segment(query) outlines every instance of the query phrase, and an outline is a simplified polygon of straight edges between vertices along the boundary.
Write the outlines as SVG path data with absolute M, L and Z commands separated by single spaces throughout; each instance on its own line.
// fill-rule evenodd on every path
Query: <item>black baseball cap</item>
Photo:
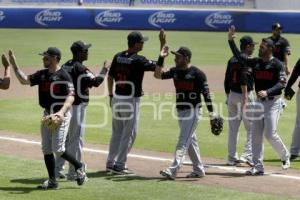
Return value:
M 127 37 L 128 42 L 131 43 L 135 44 L 136 43 L 144 42 L 148 40 L 148 37 L 144 36 L 138 31 L 134 31 L 130 33 L 129 34 Z
M 283 28 L 280 23 L 273 23 L 272 26 L 272 30 L 278 29 L 282 30 Z
M 49 47 L 46 52 L 45 50 L 43 53 L 39 53 L 39 55 L 44 56 L 49 56 L 53 57 L 55 56 L 59 59 L 61 59 L 61 52 L 58 48 L 54 47 Z
M 186 47 L 181 47 L 176 51 L 171 51 L 171 53 L 175 55 L 179 55 L 183 56 L 188 57 L 191 59 L 192 53 L 190 49 Z
M 70 49 L 71 49 L 72 52 L 83 52 L 88 50 L 88 47 L 89 49 L 92 45 L 91 44 L 87 44 L 80 40 L 79 41 L 75 41 L 72 45 Z
M 248 35 L 244 36 L 240 39 L 240 44 L 245 46 L 253 44 L 254 45 L 258 43 L 256 42 L 254 42 L 251 36 L 246 36 Z
M 268 47 L 272 47 L 273 48 L 274 47 L 274 43 L 272 39 L 268 38 L 264 38 L 263 37 L 262 42 L 266 43 Z

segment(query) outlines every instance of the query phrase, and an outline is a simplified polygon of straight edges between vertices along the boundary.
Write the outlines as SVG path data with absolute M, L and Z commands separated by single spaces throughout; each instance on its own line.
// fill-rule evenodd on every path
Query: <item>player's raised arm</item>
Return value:
M 157 65 L 155 69 L 154 76 L 154 77 L 158 79 L 162 79 L 163 70 L 162 70 L 164 62 L 157 62 Z M 168 46 L 165 46 L 161 49 L 160 56 L 159 55 L 160 59 L 165 60 L 163 59 L 167 57 L 169 53 L 168 50 L 169 50 Z
M 21 84 L 26 85 L 30 85 L 30 81 L 28 76 L 22 71 L 20 69 L 18 65 L 17 66 L 16 58 L 12 50 L 9 50 L 9 60 L 11 64 L 16 75 L 16 76 Z
M 160 46 L 160 50 L 164 49 L 163 48 L 166 44 L 166 35 L 164 31 L 164 29 L 161 29 L 159 34 Z
M 236 30 L 234 26 L 231 26 L 228 30 L 228 40 L 230 48 L 233 54 L 239 61 L 243 61 L 243 57 L 242 59 L 241 54 L 238 49 L 234 41 L 235 36 L 236 37 L 235 33 L 236 35 Z
M 3 79 L 0 79 L 0 89 L 1 89 L 5 90 L 9 88 L 10 84 L 10 64 L 6 56 L 3 53 L 2 58 L 2 63 L 4 67 L 4 75 Z
M 100 86 L 104 80 L 107 73 L 108 72 L 111 65 L 111 61 L 109 61 L 105 60 L 103 64 L 102 68 L 98 75 L 94 75 L 89 71 L 86 73 L 91 74 L 89 77 L 93 77 L 94 78 L 90 78 L 89 81 L 91 86 L 96 87 Z

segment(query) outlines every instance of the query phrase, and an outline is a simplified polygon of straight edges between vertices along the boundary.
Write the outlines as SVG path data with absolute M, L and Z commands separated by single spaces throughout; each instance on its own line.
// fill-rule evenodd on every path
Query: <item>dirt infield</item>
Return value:
M 11 85 L 9 90 L 5 91 L 0 91 L 0 99 L 16 98 L 33 97 L 37 96 L 37 87 L 32 88 L 28 86 L 21 85 L 17 79 L 12 70 L 11 81 Z M 172 80 L 163 80 L 165 81 L 155 79 L 152 72 L 147 72 L 144 79 L 143 86 L 145 94 L 160 93 L 173 92 L 175 91 Z M 223 83 L 225 70 L 221 67 L 217 67 L 218 69 L 217 71 L 215 66 L 208 67 L 203 70 L 206 74 L 209 82 L 210 88 L 212 92 L 218 92 L 223 91 Z M 108 95 L 105 93 L 106 89 L 106 81 L 98 88 L 94 88 L 90 90 L 92 95 L 104 95 L 102 94 Z M 29 75 L 35 72 L 39 68 L 24 68 L 24 72 Z M 96 68 L 91 68 L 92 72 L 98 73 L 100 69 Z
M 244 173 L 238 171 L 233 168 L 226 170 L 210 167 L 206 168 L 206 177 L 199 179 L 188 179 L 184 178 L 191 170 L 191 166 L 184 166 L 181 170 L 176 181 L 179 182 L 189 184 L 198 184 L 216 187 L 231 189 L 239 191 L 269 194 L 280 196 L 300 198 L 300 191 L 296 189 L 298 184 L 300 183 L 300 179 L 296 180 L 289 178 L 283 178 L 266 175 L 265 176 L 253 177 L 245 176 Z M 5 155 L 10 155 L 30 159 L 37 159 L 42 160 L 43 158 L 40 145 L 36 145 L 4 140 L 2 137 L 8 137 L 38 141 L 40 141 L 39 136 L 32 136 L 8 132 L 0 131 L 0 154 Z M 167 167 L 171 163 L 168 161 L 150 160 L 142 158 L 137 158 L 129 157 L 128 162 L 128 166 L 140 177 L 144 177 L 145 179 L 161 181 L 163 178 L 159 176 L 159 171 Z M 89 165 L 89 171 L 101 171 L 102 174 L 105 169 L 106 154 L 87 152 L 85 150 L 83 160 Z M 172 155 L 173 154 L 141 150 L 134 150 L 130 153 L 146 156 L 172 159 Z M 267 167 L 267 173 L 278 174 L 293 176 L 300 178 L 300 172 L 295 170 L 282 171 L 281 169 L 272 167 Z M 210 158 L 202 158 L 206 165 L 223 166 L 224 161 Z M 89 149 L 107 150 L 107 146 L 103 145 L 86 145 Z M 10 150 L 14 148 L 14 152 Z

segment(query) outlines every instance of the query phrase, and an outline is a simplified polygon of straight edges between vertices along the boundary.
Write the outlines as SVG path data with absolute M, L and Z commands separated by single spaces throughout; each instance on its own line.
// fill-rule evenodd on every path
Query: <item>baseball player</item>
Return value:
M 297 114 L 296 121 L 293 133 L 292 141 L 290 149 L 290 160 L 292 161 L 294 160 L 298 157 L 300 148 L 300 90 L 299 88 L 298 90 L 296 100 L 297 110 Z M 285 97 L 289 89 L 290 91 L 293 85 L 296 81 L 297 80 L 299 75 L 300 75 L 300 59 L 299 59 L 295 66 L 289 79 L 287 83 L 287 85 L 285 89 Z M 300 88 L 300 82 L 298 86 Z
M 242 63 L 239 62 L 237 58 L 231 57 L 228 62 L 225 76 L 224 85 L 225 90 L 227 98 L 228 115 L 229 119 L 228 122 L 229 126 L 228 141 L 228 152 L 227 165 L 232 166 L 238 166 L 245 163 L 251 166 L 252 164 L 251 134 L 251 121 L 249 117 L 243 117 L 242 107 L 246 104 L 247 99 L 251 104 L 253 101 L 253 83 L 252 74 L 248 73 L 248 81 L 242 78 L 243 68 Z M 256 44 L 250 36 L 245 36 L 240 39 L 240 47 L 242 56 L 246 58 L 250 58 L 253 53 L 255 45 Z M 236 149 L 237 144 L 239 127 L 242 119 L 247 133 L 247 140 L 244 149 L 243 153 L 239 159 Z M 242 91 L 246 91 L 245 92 L 245 98 Z M 251 109 L 250 108 L 248 103 L 247 109 Z
M 272 26 L 272 36 L 268 37 L 274 42 L 273 56 L 278 59 L 282 62 L 284 63 L 285 71 L 286 75 L 289 75 L 290 73 L 289 66 L 288 68 L 289 55 L 291 54 L 291 50 L 289 42 L 287 39 L 281 36 L 282 30 L 283 28 L 280 23 L 273 23 Z M 281 104 L 282 108 L 281 113 L 282 113 L 284 109 L 287 105 L 283 99 L 281 99 Z
M 127 36 L 128 44 L 128 49 L 119 53 L 114 56 L 108 76 L 108 90 L 110 98 L 110 102 L 112 109 L 112 134 L 109 147 L 109 152 L 106 165 L 106 170 L 118 174 L 133 174 L 126 166 L 127 156 L 131 149 L 136 137 L 139 111 L 139 106 L 140 98 L 143 94 L 142 83 L 145 71 L 155 71 L 156 62 L 150 60 L 138 54 L 143 48 L 144 43 L 149 39 L 143 36 L 140 32 L 134 31 Z M 165 39 L 163 29 L 160 33 L 160 37 L 161 49 L 165 43 Z M 157 63 L 161 65 L 164 59 L 160 58 Z M 113 95 L 113 87 L 115 84 L 115 91 Z
M 67 137 L 66 144 L 66 148 L 71 155 L 75 157 L 79 161 L 81 161 L 81 156 L 83 147 L 84 127 L 86 112 L 86 107 L 88 103 L 89 99 L 89 88 L 94 87 L 98 87 L 103 81 L 106 75 L 110 62 L 104 62 L 104 65 L 101 71 L 98 75 L 95 75 L 85 66 L 82 63 L 88 59 L 88 50 L 91 46 L 91 44 L 87 44 L 81 41 L 77 41 L 72 44 L 71 49 L 70 47 L 73 57 L 73 58 L 65 63 L 62 68 L 69 73 L 72 78 L 75 90 L 75 99 L 71 109 L 72 113 L 72 117 L 70 122 L 69 131 Z M 56 167 L 56 178 L 65 178 L 63 171 L 64 159 L 58 157 Z M 67 180 L 76 180 L 76 174 L 74 166 L 70 165 L 67 176 Z
M 42 151 L 43 151 L 45 164 L 50 178 L 37 187 L 40 189 L 58 189 L 58 184 L 55 177 L 55 160 L 54 153 L 56 157 L 61 157 L 71 163 L 75 167 L 77 174 L 77 184 L 82 185 L 86 180 L 86 165 L 75 159 L 69 152 L 65 150 L 65 142 L 71 117 L 70 109 L 74 99 L 74 87 L 71 78 L 65 70 L 61 69 L 59 62 L 61 58 L 61 54 L 60 50 L 54 47 L 49 47 L 46 51 L 40 54 L 43 58 L 44 69 L 38 71 L 28 76 L 23 72 L 20 69 L 16 62 L 16 58 L 12 51 L 9 52 L 9 59 L 12 66 L 18 79 L 21 84 L 33 86 L 38 85 L 39 97 L 39 104 L 44 110 L 43 117 L 49 116 L 49 115 L 59 121 L 60 125 L 57 130 L 53 133 L 43 124 L 41 125 Z
M 280 157 L 282 162 L 282 168 L 287 169 L 290 167 L 289 152 L 279 136 L 277 132 L 277 125 L 281 107 L 280 100 L 280 96 L 285 86 L 286 82 L 284 67 L 282 62 L 272 56 L 273 52 L 274 44 L 272 40 L 268 38 L 262 39 L 259 50 L 259 58 L 245 58 L 240 55 L 234 42 L 235 33 L 235 29 L 233 26 L 229 28 L 228 37 L 230 47 L 235 57 L 246 66 L 250 67 L 252 69 L 254 78 L 255 90 L 257 95 L 257 99 L 254 104 L 253 115 L 252 147 L 253 157 L 253 162 L 254 166 L 245 173 L 248 175 L 264 175 L 263 156 L 263 136 L 265 136 Z
M 272 36 L 269 37 L 273 42 L 274 43 L 273 56 L 283 62 L 284 64 L 286 75 L 289 75 L 290 73 L 289 66 L 288 68 L 289 55 L 291 54 L 291 50 L 289 42 L 287 39 L 281 36 L 282 30 L 283 28 L 280 23 L 273 23 L 272 26 Z
M 192 53 L 188 47 L 181 47 L 176 51 L 171 51 L 171 53 L 175 55 L 175 64 L 176 66 L 165 72 L 162 71 L 162 67 L 157 66 L 155 72 L 154 76 L 159 79 L 173 79 L 176 92 L 176 102 L 177 114 L 179 119 L 180 133 L 176 148 L 174 161 L 170 167 L 160 172 L 161 175 L 171 180 L 175 179 L 184 159 L 187 152 L 193 164 L 193 171 L 186 178 L 200 178 L 205 176 L 204 167 L 200 157 L 199 147 L 197 142 L 197 138 L 195 132 L 198 122 L 202 115 L 201 102 L 201 98 L 200 94 L 202 94 L 206 103 L 208 111 L 210 112 L 210 116 L 214 116 L 212 103 L 205 73 L 196 67 L 190 64 Z M 166 57 L 168 54 L 168 48 L 164 47 L 160 55 L 162 57 Z
M 0 89 L 7 90 L 9 88 L 10 84 L 10 64 L 6 56 L 3 53 L 2 58 L 2 63 L 4 67 L 4 77 L 2 78 L 0 78 Z

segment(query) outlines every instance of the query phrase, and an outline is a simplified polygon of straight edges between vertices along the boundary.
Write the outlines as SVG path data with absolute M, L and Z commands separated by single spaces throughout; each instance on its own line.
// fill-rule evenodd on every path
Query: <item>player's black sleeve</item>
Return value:
M 277 76 L 278 76 L 278 80 L 277 84 L 275 84 L 271 89 L 270 87 L 267 91 L 267 95 L 269 96 L 272 96 L 280 94 L 281 90 L 285 88 L 286 84 L 286 79 L 284 67 L 283 63 L 279 62 L 281 63 L 278 63 L 278 66 L 279 68 Z
M 42 81 L 42 80 L 41 78 L 45 71 L 46 70 L 40 70 L 38 71 L 33 74 L 29 75 L 30 85 L 31 86 L 39 85 Z
M 230 78 L 231 80 L 230 73 L 230 59 L 227 63 L 226 73 L 225 74 L 224 85 L 225 93 L 228 94 L 230 93 Z
M 102 68 L 101 72 L 97 75 L 93 74 L 87 67 L 84 72 L 84 76 L 85 76 L 82 81 L 84 82 L 82 83 L 88 87 L 98 87 L 103 81 L 104 80 L 108 70 L 106 68 Z
M 298 77 L 300 74 L 300 59 L 299 59 L 294 67 L 291 75 L 287 83 L 286 88 L 291 88 L 295 82 L 298 78 Z
M 149 60 L 146 58 L 142 56 L 141 56 L 139 60 L 139 61 L 141 64 L 143 68 L 143 71 L 155 71 L 156 65 L 156 61 Z
M 284 38 L 283 43 L 283 51 L 289 55 L 291 55 L 291 50 L 290 45 L 287 39 Z
M 206 106 L 209 112 L 213 112 L 213 108 L 210 92 L 209 87 L 207 82 L 207 78 L 204 72 L 200 71 L 198 74 L 199 85 L 200 83 L 201 85 L 201 92 L 204 98 L 204 100 L 206 104 Z
M 168 71 L 164 72 L 161 74 L 161 78 L 162 80 L 166 79 L 170 79 L 174 77 L 174 68 L 172 68 Z
M 108 71 L 108 69 L 106 68 L 102 68 L 102 69 L 98 75 L 93 79 L 93 85 L 94 87 L 98 87 L 103 82 Z
M 252 58 L 248 58 L 244 57 L 238 49 L 234 41 L 235 40 L 228 40 L 229 45 L 231 50 L 233 54 L 243 66 L 247 66 L 252 67 L 256 64 L 257 60 L 258 59 Z

